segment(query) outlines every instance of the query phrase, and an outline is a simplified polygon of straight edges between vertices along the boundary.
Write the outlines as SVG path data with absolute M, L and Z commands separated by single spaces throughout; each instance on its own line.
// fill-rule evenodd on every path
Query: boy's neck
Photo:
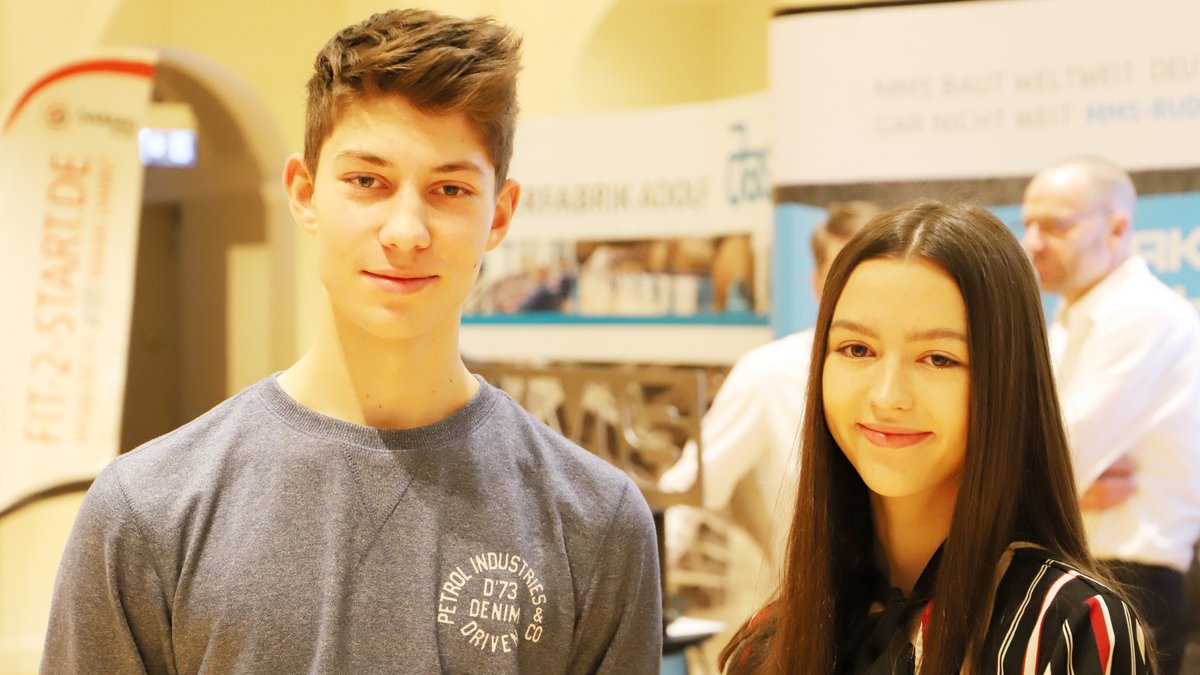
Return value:
M 458 324 L 454 322 L 433 335 L 424 335 L 410 340 L 386 340 L 367 334 L 344 321 L 331 320 L 324 323 L 313 348 L 278 377 L 281 387 L 299 403 L 319 413 L 349 422 L 373 427 L 404 429 L 425 426 L 446 418 L 466 405 L 478 390 L 479 384 L 466 368 L 458 351 Z

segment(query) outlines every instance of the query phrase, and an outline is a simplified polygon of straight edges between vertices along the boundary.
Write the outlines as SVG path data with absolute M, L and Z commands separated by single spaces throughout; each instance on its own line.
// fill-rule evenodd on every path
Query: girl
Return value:
M 720 656 L 729 673 L 907 673 L 1090 674 L 1151 672 L 1149 652 L 1135 614 L 1091 558 L 1083 532 L 1066 439 L 1052 377 L 1044 320 L 1033 270 L 1016 239 L 994 216 L 978 208 L 928 202 L 878 215 L 835 259 L 820 303 L 802 436 L 801 477 L 782 584 L 776 599 L 743 626 Z

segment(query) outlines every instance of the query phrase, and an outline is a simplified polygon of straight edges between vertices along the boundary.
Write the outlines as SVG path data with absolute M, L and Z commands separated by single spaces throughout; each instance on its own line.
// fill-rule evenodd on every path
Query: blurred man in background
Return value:
M 764 560 L 777 575 L 782 556 L 797 476 L 797 432 L 803 412 L 813 337 L 811 329 L 783 337 L 745 353 L 732 367 L 701 424 L 705 509 L 718 512 L 732 505 L 734 522 L 745 529 L 764 552 Z M 816 297 L 820 296 L 829 267 L 840 250 L 880 209 L 865 200 L 830 204 L 826 220 L 812 233 L 811 248 L 815 265 L 811 280 Z M 680 512 L 668 512 L 668 558 L 678 561 L 695 537 L 696 521 Z M 691 484 L 696 472 L 694 449 L 689 447 L 680 463 L 664 476 L 662 484 L 671 489 L 682 489 Z
M 1079 157 L 1059 162 L 1039 171 L 1027 188 L 1023 200 L 1024 242 L 1045 290 L 1062 298 L 1049 335 L 1089 540 L 1096 557 L 1112 562 L 1115 576 L 1126 584 L 1147 625 L 1153 630 L 1164 675 L 1178 673 L 1186 644 L 1189 620 L 1184 581 L 1200 531 L 1200 320 L 1194 307 L 1151 274 L 1143 258 L 1129 255 L 1136 208 L 1136 191 L 1128 174 L 1114 164 L 1098 157 Z

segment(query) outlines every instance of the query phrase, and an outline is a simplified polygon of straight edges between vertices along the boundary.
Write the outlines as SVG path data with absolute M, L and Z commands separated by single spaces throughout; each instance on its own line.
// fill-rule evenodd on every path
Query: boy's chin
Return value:
M 458 326 L 457 313 L 450 312 L 436 316 L 414 316 L 410 314 L 402 317 L 392 316 L 364 316 L 353 322 L 364 338 L 388 342 L 410 342 L 433 339 L 442 339 L 456 332 Z

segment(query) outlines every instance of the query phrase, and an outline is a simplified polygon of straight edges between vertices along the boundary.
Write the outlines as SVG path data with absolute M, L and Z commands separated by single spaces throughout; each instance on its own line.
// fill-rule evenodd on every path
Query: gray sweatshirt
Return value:
M 187 425 L 116 459 L 97 479 L 82 505 L 59 569 L 42 666 L 43 672 L 478 673 L 657 673 L 661 662 L 661 612 L 656 540 L 650 512 L 636 487 L 623 473 L 561 437 L 525 412 L 509 396 L 485 383 L 464 408 L 438 423 L 412 430 L 384 430 L 356 425 L 318 414 L 292 400 L 271 376 L 241 392 Z

